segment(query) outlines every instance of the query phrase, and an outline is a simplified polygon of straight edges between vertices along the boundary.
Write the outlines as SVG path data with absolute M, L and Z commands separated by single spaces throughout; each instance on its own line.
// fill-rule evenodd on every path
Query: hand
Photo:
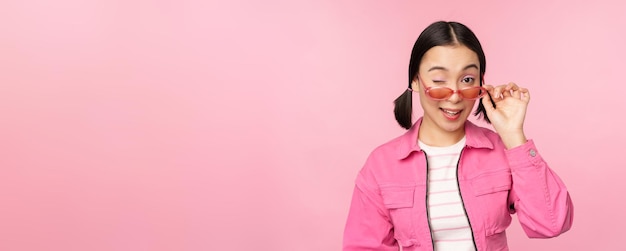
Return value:
M 487 90 L 489 94 L 481 98 L 486 111 L 487 115 L 495 129 L 502 139 L 505 145 L 508 149 L 518 146 L 526 142 L 526 138 L 523 131 L 523 124 L 530 99 L 530 95 L 528 89 L 519 87 L 514 82 L 507 85 L 502 85 L 494 87 L 489 85 L 484 86 Z M 494 109 L 491 101 L 495 102 L 496 106 Z

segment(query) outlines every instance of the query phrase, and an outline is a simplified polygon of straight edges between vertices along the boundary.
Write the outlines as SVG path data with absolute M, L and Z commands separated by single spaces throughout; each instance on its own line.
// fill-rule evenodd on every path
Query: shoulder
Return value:
M 409 165 L 401 158 L 403 146 L 407 143 L 404 138 L 405 134 L 392 139 L 374 148 L 368 156 L 357 177 L 357 186 L 363 189 L 373 190 L 377 190 L 381 184 L 395 184 L 406 178 L 404 174 L 409 169 L 403 168 L 399 168 Z
M 406 135 L 400 135 L 379 145 L 373 149 L 370 153 L 368 157 L 368 161 L 374 161 L 372 160 L 381 161 L 389 161 L 398 159 L 404 145 L 402 144 L 406 144 Z
M 497 142 L 501 140 L 499 135 L 494 131 L 491 129 L 479 126 L 476 126 L 479 131 L 482 132 L 483 135 L 492 142 Z
M 466 136 L 468 139 L 468 145 L 471 145 L 475 147 L 485 147 L 493 149 L 502 149 L 504 146 L 500 136 L 496 132 L 491 129 L 476 125 L 468 121 L 466 128 Z
M 391 171 L 400 165 L 406 165 L 406 156 L 411 152 L 416 150 L 417 140 L 417 133 L 416 129 L 411 129 L 400 135 L 379 145 L 372 150 L 367 158 L 364 166 L 362 172 L 372 172 L 377 173 L 381 172 L 386 173 Z

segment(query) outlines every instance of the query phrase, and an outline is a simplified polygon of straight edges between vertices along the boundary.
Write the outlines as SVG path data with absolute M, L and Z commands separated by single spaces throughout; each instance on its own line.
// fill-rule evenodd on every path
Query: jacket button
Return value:
M 533 149 L 532 148 L 529 152 L 530 156 L 535 157 L 536 155 L 536 151 Z

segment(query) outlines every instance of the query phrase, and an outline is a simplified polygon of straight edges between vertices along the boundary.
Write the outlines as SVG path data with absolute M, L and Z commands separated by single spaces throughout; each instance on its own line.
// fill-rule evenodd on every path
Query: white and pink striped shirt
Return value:
M 453 145 L 445 147 L 437 147 L 429 146 L 420 141 L 418 142 L 421 149 L 426 152 L 428 165 L 428 191 L 427 200 L 429 220 L 434 244 L 434 249 L 438 251 L 455 250 L 453 251 L 475 250 L 471 229 L 468 220 L 460 195 L 457 179 L 457 165 L 461 151 L 465 145 L 465 136 L 460 141 Z

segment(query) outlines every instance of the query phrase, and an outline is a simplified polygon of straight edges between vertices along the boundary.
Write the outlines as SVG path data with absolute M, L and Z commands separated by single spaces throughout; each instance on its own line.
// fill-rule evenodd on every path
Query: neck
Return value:
M 453 145 L 461 140 L 465 135 L 465 127 L 461 126 L 458 130 L 454 131 L 446 131 L 435 125 L 430 121 L 423 120 L 420 126 L 418 135 L 418 139 L 425 144 L 430 146 L 441 147 L 449 146 Z

